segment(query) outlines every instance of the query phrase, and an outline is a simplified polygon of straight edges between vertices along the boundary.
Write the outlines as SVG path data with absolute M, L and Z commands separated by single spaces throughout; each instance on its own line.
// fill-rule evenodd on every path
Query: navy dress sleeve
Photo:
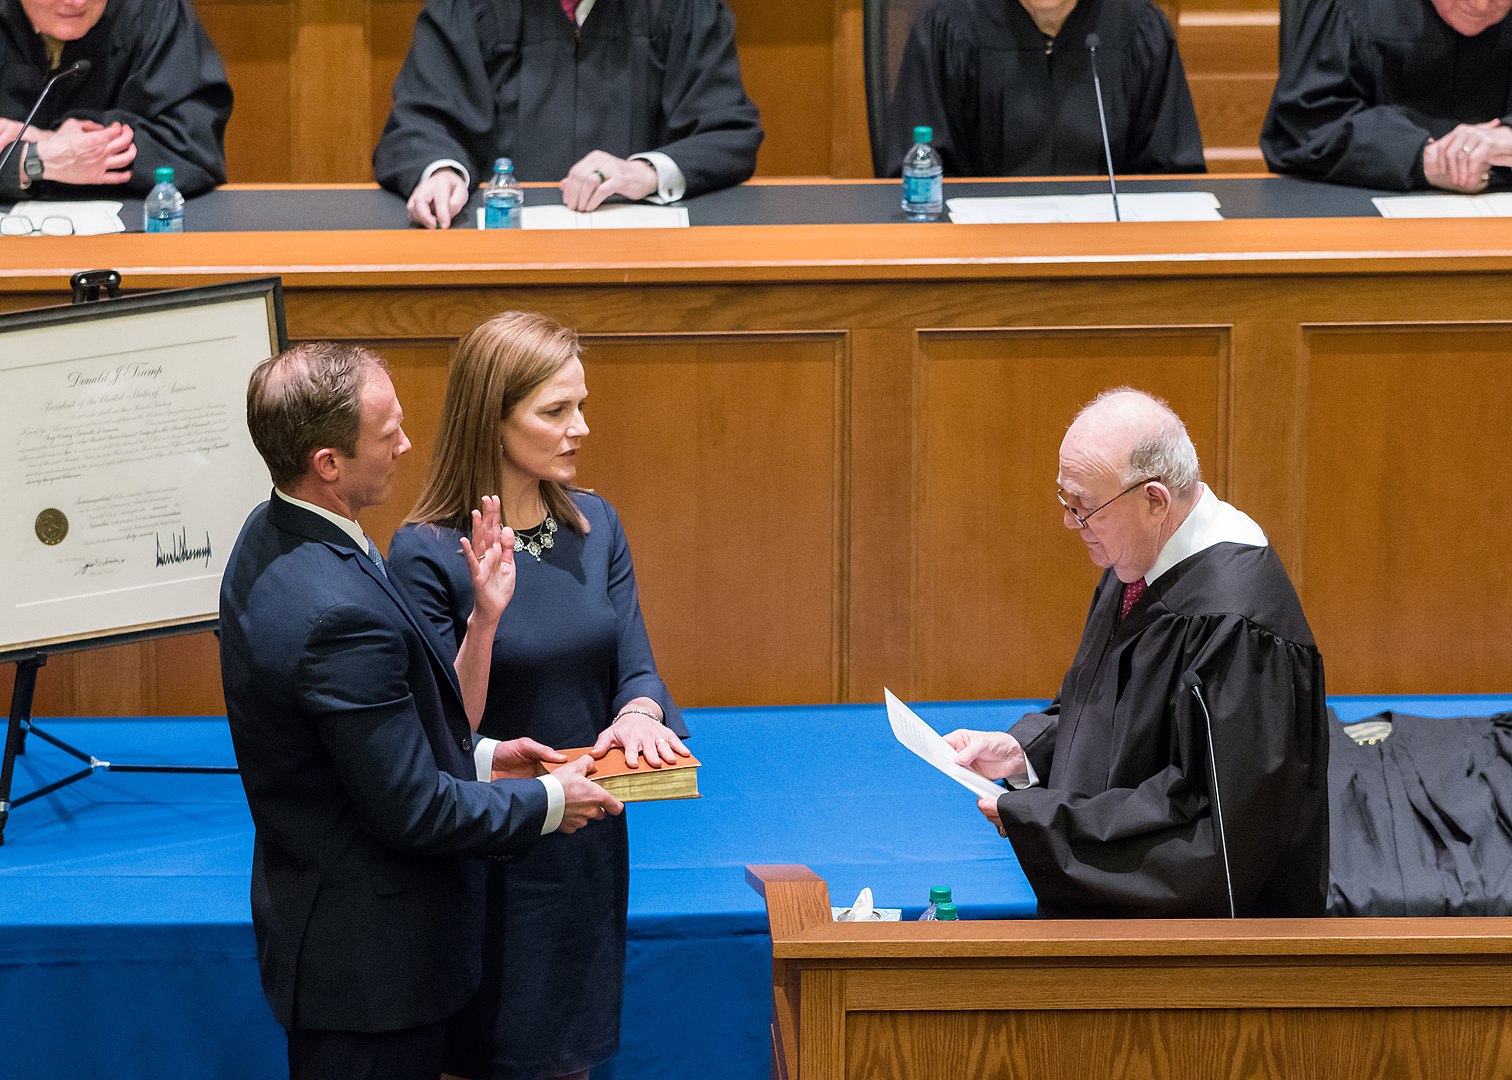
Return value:
M 467 577 L 465 558 L 460 549 L 460 533 L 453 529 L 423 524 L 410 524 L 398 529 L 391 542 L 388 560 L 390 578 L 405 597 L 416 614 L 431 624 L 451 658 L 458 652 L 472 606 L 471 580 Z

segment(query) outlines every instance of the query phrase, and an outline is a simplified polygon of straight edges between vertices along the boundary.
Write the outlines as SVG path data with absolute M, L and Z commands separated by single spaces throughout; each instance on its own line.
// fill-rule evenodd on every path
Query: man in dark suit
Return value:
M 355 520 L 359 512 L 388 498 L 400 456 L 408 450 L 399 404 L 381 359 L 352 346 L 311 342 L 259 364 L 248 388 L 248 424 L 275 483 L 273 496 L 250 515 L 228 563 L 220 598 L 222 676 L 235 749 L 256 829 L 252 882 L 253 920 L 265 993 L 288 1035 L 291 1077 L 433 1080 L 440 1074 L 443 1021 L 466 1002 L 480 981 L 483 865 L 468 856 L 508 857 L 545 832 L 574 830 L 623 807 L 573 764 L 544 779 L 532 778 L 537 762 L 562 757 L 526 738 L 496 745 L 490 761 L 476 761 L 469 713 L 480 711 L 494 629 L 513 588 L 512 552 L 499 539 L 477 552 L 464 540 L 476 596 L 476 620 L 468 636 L 489 646 L 474 651 L 465 640 L 455 664 L 389 583 L 381 558 Z M 475 779 L 489 767 L 520 777 L 487 783 Z

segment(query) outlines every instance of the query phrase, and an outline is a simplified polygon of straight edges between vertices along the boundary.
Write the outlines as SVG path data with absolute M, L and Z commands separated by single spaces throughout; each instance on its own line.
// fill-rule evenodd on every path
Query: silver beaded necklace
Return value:
M 514 551 L 527 551 L 537 562 L 541 561 L 543 551 L 551 549 L 554 545 L 554 534 L 559 526 L 549 513 L 538 525 L 530 528 L 515 531 Z

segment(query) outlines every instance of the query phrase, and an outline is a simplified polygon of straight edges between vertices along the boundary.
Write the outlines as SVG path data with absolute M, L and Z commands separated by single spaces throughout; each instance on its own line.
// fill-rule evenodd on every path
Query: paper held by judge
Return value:
M 1005 792 L 1003 788 L 978 774 L 955 763 L 956 752 L 946 741 L 888 689 L 884 688 L 886 707 L 891 729 L 900 743 L 919 757 L 978 796 L 995 800 Z

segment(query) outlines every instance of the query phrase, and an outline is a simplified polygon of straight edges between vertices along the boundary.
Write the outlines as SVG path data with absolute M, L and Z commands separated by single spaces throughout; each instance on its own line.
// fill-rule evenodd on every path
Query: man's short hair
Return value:
M 247 396 L 247 421 L 252 440 L 268 468 L 275 487 L 284 488 L 294 484 L 307 473 L 314 451 L 331 446 L 347 457 L 355 454 L 361 419 L 361 392 L 372 370 L 387 370 L 382 358 L 357 345 L 317 341 L 297 344 L 261 362 L 251 374 Z

